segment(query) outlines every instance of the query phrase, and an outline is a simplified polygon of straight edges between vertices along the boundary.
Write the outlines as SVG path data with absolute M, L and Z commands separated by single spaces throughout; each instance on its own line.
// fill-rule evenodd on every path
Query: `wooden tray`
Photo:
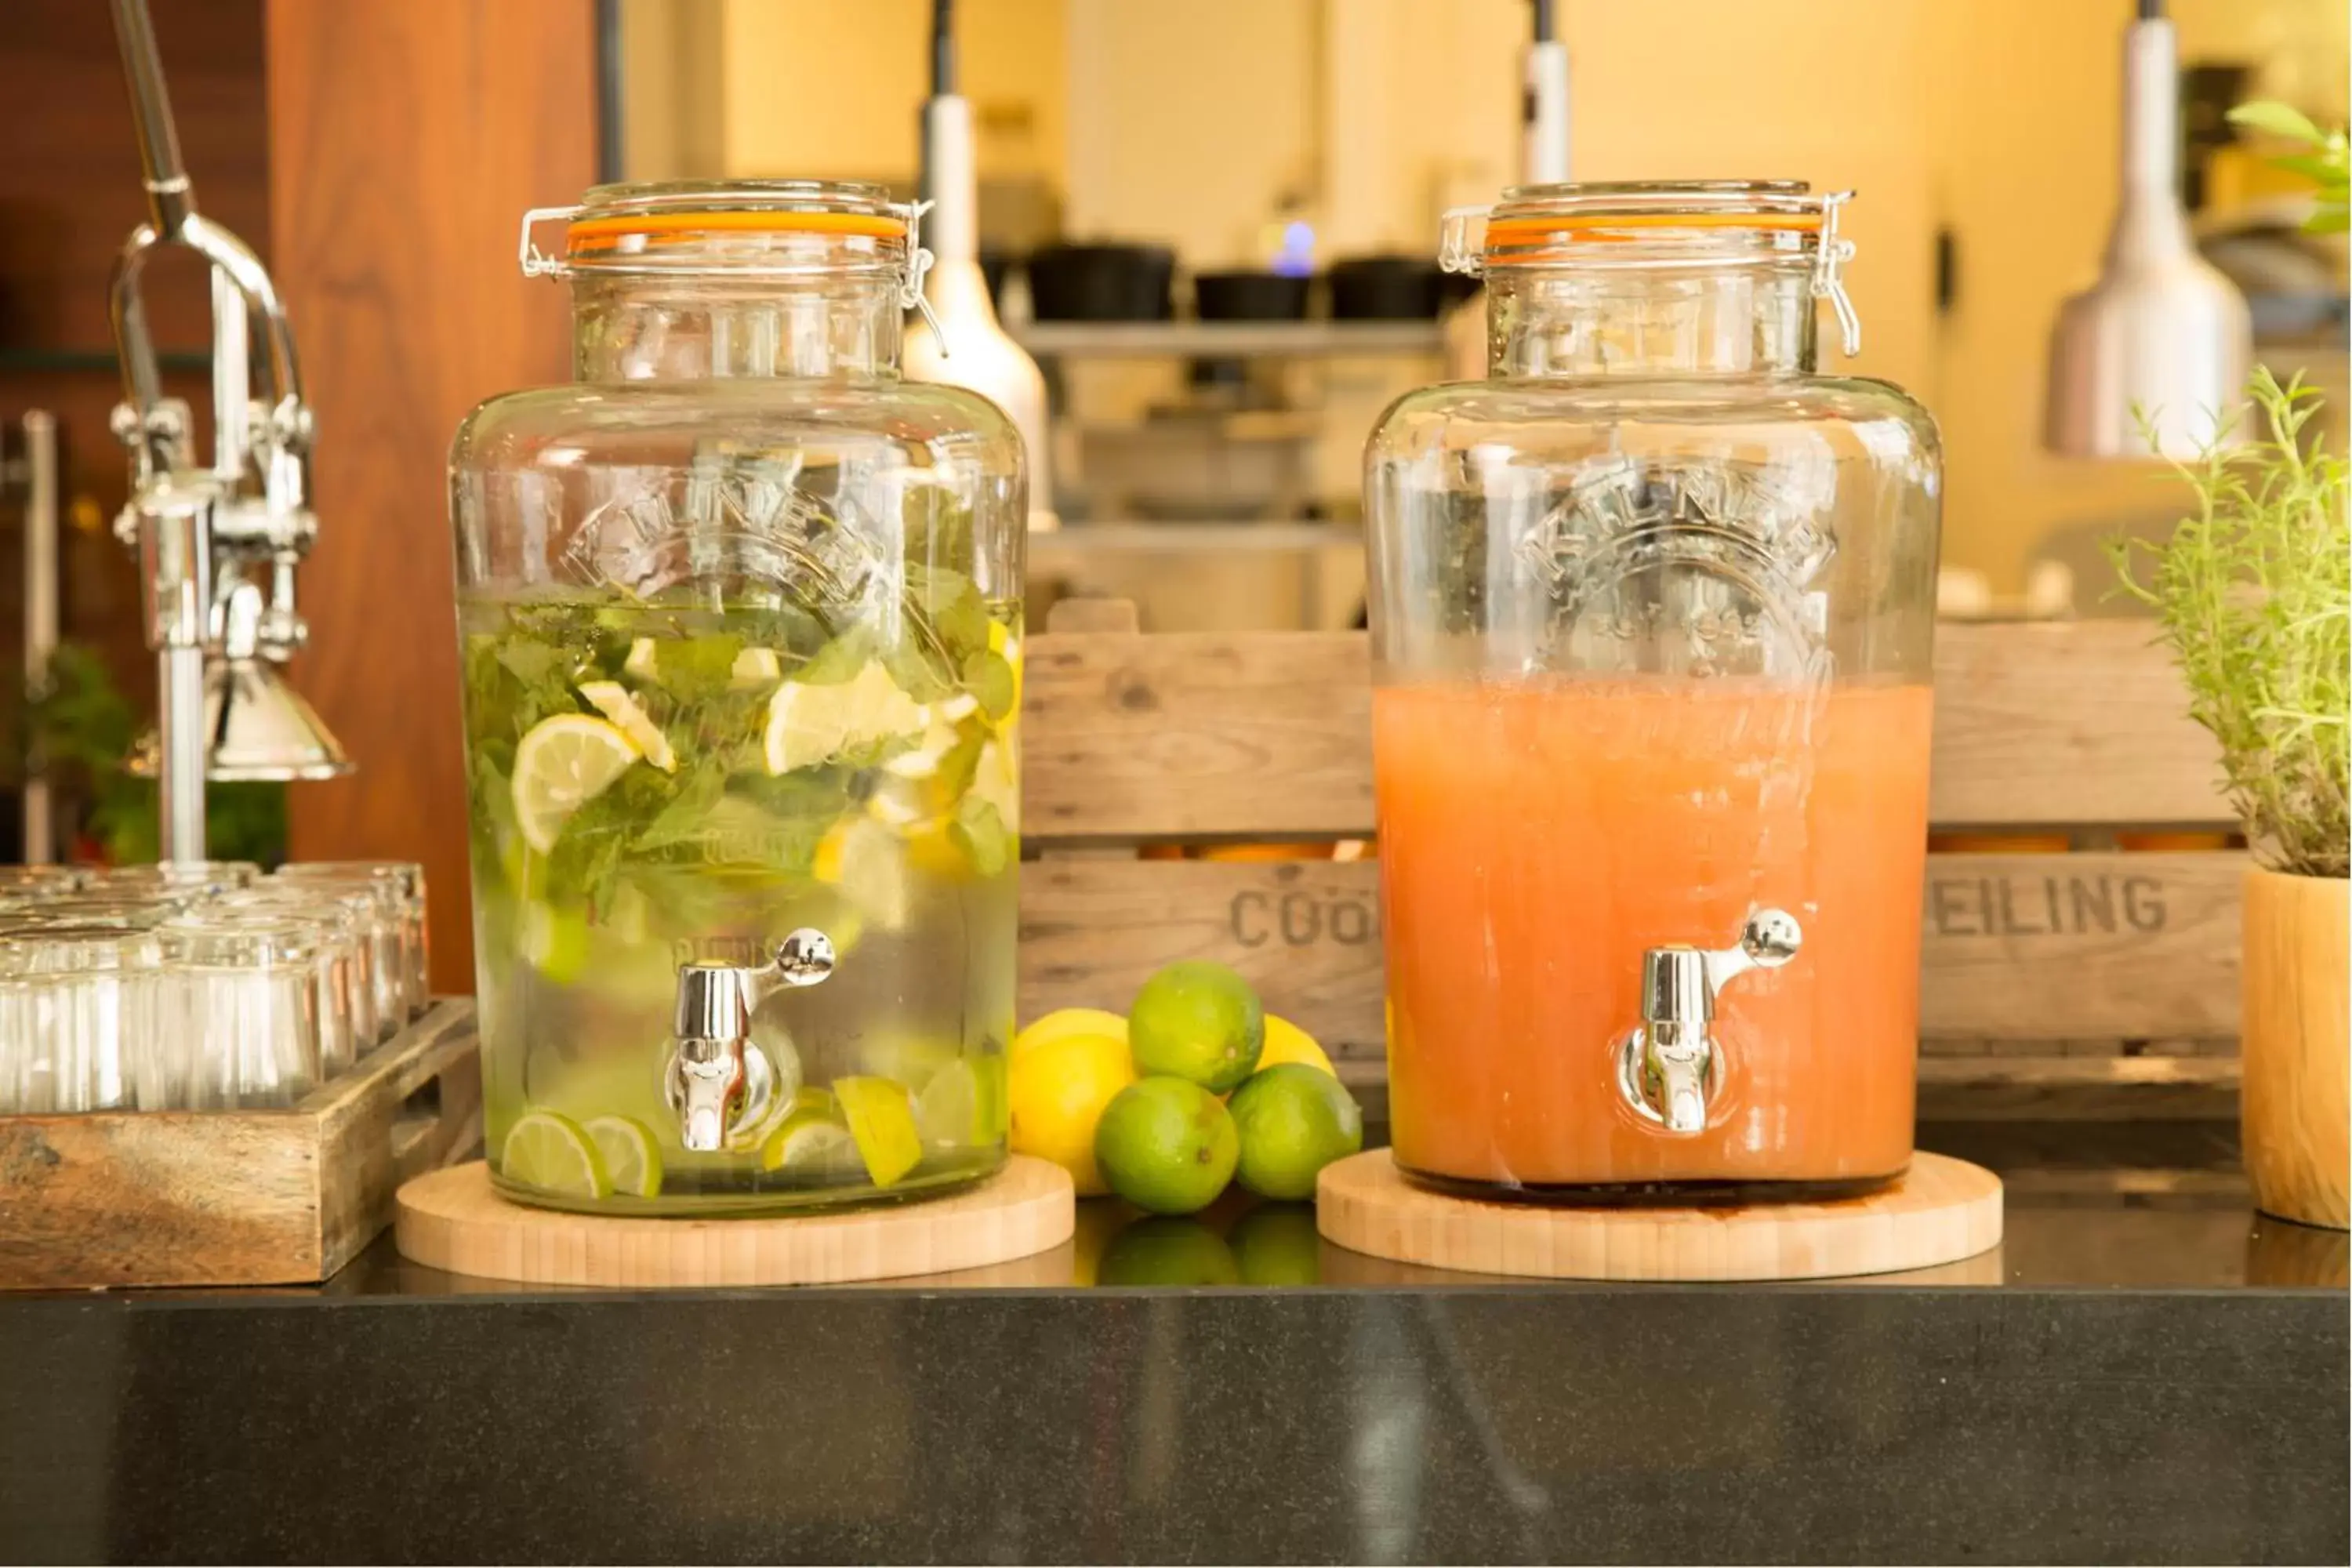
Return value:
M 983 1268 L 1045 1252 L 1070 1239 L 1075 1227 L 1075 1191 L 1066 1171 L 1042 1160 L 1014 1155 L 995 1177 L 953 1195 L 898 1205 L 772 1218 L 668 1219 L 577 1215 L 510 1203 L 493 1191 L 485 1163 L 474 1162 L 422 1176 L 399 1191 L 396 1237 L 401 1253 L 415 1262 L 458 1274 L 541 1284 L 634 1287 L 688 1287 L 822 1284 L 929 1275 Z
M 351 1259 L 391 1222 L 394 1194 L 402 1183 L 470 1149 L 480 1138 L 480 1079 L 471 1002 L 445 1001 L 341 1076 L 289 1109 L 203 1112 L 133 1112 L 0 1117 L 0 1289 L 285 1284 L 321 1281 Z
M 1790 1279 L 1875 1274 L 1947 1264 L 1988 1251 L 2002 1239 L 2002 1187 L 1998 1176 L 1969 1163 L 1933 1153 L 1917 1153 L 1906 1176 L 1879 1194 L 1837 1202 L 1730 1208 L 1564 1207 L 1473 1200 L 1433 1193 L 1406 1182 L 1387 1150 L 1377 1149 L 1327 1166 L 1318 1186 L 1318 1223 L 1323 1237 L 1345 1248 L 1408 1263 L 1480 1273 L 1559 1279 L 1700 1281 Z

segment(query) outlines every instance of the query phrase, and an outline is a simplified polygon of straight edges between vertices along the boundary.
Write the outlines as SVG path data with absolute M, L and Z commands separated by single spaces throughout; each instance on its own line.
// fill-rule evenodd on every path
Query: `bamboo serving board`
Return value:
M 1318 1183 L 1318 1219 L 1322 1237 L 1342 1247 L 1402 1262 L 1470 1272 L 1554 1279 L 1706 1281 L 1791 1279 L 1874 1274 L 1932 1267 L 1975 1256 L 1999 1245 L 2002 1235 L 2002 1186 L 1997 1175 L 1966 1162 L 1922 1152 L 1896 1184 L 1871 1196 L 1835 1202 L 1717 1208 L 1573 1207 L 1483 1201 L 1442 1194 L 1409 1184 L 1384 1148 L 1328 1165 Z
M 1005 1263 L 1059 1247 L 1075 1230 L 1075 1194 L 1067 1172 L 1047 1162 L 1015 1154 L 995 1177 L 953 1195 L 895 1206 L 767 1218 L 675 1219 L 588 1215 L 535 1208 L 508 1201 L 494 1193 L 486 1164 L 477 1160 L 410 1181 L 398 1194 L 395 1232 L 399 1251 L 414 1262 L 459 1274 L 539 1284 L 650 1288 L 828 1284 L 937 1274 Z

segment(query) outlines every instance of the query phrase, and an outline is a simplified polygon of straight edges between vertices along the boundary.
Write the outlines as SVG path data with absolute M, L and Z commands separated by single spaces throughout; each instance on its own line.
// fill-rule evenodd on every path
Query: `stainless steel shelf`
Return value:
M 1227 357 L 1322 357 L 1435 353 L 1443 348 L 1442 328 L 1436 321 L 1376 321 L 1224 322 L 1171 321 L 1164 322 L 1034 322 L 1021 328 L 1013 335 L 1034 356 L 1066 358 Z
M 1364 533 L 1354 522 L 1250 521 L 1066 523 L 1055 530 L 1030 532 L 1027 546 L 1032 557 L 1053 552 L 1201 553 L 1303 552 L 1329 548 L 1360 549 Z

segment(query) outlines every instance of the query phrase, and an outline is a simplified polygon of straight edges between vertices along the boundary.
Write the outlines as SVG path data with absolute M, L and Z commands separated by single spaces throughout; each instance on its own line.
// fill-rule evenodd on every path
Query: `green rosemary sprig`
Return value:
M 2220 741 L 2228 789 L 2259 860 L 2275 870 L 2344 878 L 2352 851 L 2352 812 L 2347 812 L 2347 747 L 2352 747 L 2352 529 L 2347 529 L 2347 463 L 2300 437 L 2320 403 L 2316 392 L 2258 369 L 2250 384 L 2251 406 L 2224 422 L 2198 457 L 2170 464 L 2190 489 L 2195 509 L 2163 541 L 2116 540 L 2107 546 L 2126 592 L 2153 608 L 2189 689 L 2189 714 Z M 2231 439 L 2250 412 L 2262 426 L 2242 444 Z
M 2347 194 L 2352 194 L 2352 146 L 2343 130 L 2325 133 L 2304 114 L 2281 102 L 2259 101 L 2236 107 L 2228 115 L 2229 121 L 2287 141 L 2305 143 L 2312 152 L 2271 159 L 2275 166 L 2304 175 L 2315 183 L 2317 207 L 2304 226 L 2310 232 L 2338 233 L 2347 229 Z

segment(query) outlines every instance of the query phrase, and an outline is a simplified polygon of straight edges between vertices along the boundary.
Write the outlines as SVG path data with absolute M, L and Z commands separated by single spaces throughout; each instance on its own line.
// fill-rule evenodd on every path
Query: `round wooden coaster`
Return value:
M 1475 1200 L 1433 1193 L 1409 1183 L 1384 1148 L 1359 1154 L 1326 1167 L 1318 1184 L 1318 1222 L 1322 1237 L 1343 1247 L 1391 1259 L 1441 1268 L 1536 1278 L 1632 1280 L 1738 1280 L 1793 1279 L 1880 1273 L 1931 1267 L 1974 1256 L 1998 1245 L 2002 1237 L 2002 1187 L 1996 1175 L 1964 1161 L 1920 1152 L 1904 1178 L 1878 1194 L 1842 1201 L 1723 1208 L 1571 1207 Z
M 928 1275 L 1002 1263 L 1054 1248 L 1071 1237 L 1075 1224 L 1075 1194 L 1068 1173 L 1048 1162 L 1015 1154 L 995 1176 L 950 1196 L 891 1206 L 769 1218 L 665 1219 L 579 1215 L 518 1205 L 495 1194 L 483 1161 L 437 1170 L 406 1183 L 397 1194 L 395 1237 L 400 1253 L 415 1262 L 450 1272 L 532 1283 L 646 1288 L 824 1284 Z

